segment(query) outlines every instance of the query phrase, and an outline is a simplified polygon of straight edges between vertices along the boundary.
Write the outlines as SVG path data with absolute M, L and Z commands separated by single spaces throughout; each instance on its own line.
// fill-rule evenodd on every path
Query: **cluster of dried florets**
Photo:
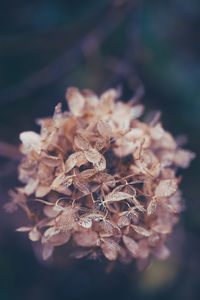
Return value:
M 175 140 L 170 133 L 164 130 L 160 122 L 155 119 L 148 124 L 138 120 L 143 111 L 143 105 L 116 101 L 119 92 L 114 89 L 107 90 L 99 98 L 90 90 L 79 91 L 75 88 L 68 88 L 66 96 L 70 112 L 62 112 L 60 102 L 56 107 L 53 117 L 38 120 L 41 130 L 40 134 L 33 132 L 23 132 L 19 135 L 22 142 L 20 150 L 25 155 L 19 167 L 19 178 L 26 186 L 17 188 L 12 194 L 12 202 L 6 205 L 6 209 L 10 211 L 14 210 L 19 206 L 23 208 L 30 219 L 32 225 L 28 227 L 21 227 L 17 231 L 27 231 L 31 241 L 41 241 L 44 259 L 48 259 L 52 254 L 55 246 L 60 246 L 72 239 L 72 249 L 75 257 L 80 258 L 86 256 L 96 257 L 103 254 L 108 260 L 120 260 L 124 262 L 128 262 L 135 258 L 140 262 L 145 262 L 152 254 L 162 260 L 168 257 L 170 251 L 164 244 L 178 218 L 178 214 L 181 210 L 181 196 L 177 186 L 181 178 L 176 178 L 176 171 L 178 167 L 186 168 L 194 156 L 191 152 L 180 149 Z

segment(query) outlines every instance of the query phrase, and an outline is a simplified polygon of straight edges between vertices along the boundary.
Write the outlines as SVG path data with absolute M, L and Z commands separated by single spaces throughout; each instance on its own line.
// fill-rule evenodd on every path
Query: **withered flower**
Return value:
M 33 241 L 41 241 L 43 252 L 43 258 L 47 259 L 52 255 L 54 248 L 72 241 L 73 255 L 78 258 L 88 255 L 94 258 L 102 254 L 110 261 L 119 260 L 123 262 L 130 262 L 134 257 L 141 265 L 148 261 L 150 256 L 154 255 L 159 259 L 166 259 L 169 255 L 169 249 L 164 245 L 178 219 L 178 215 L 182 209 L 181 194 L 178 188 L 180 178 L 175 176 L 178 167 L 187 168 L 194 157 L 192 152 L 180 149 L 179 145 L 170 133 L 163 129 L 162 125 L 159 121 L 147 123 L 137 120 L 143 112 L 143 106 L 116 101 L 119 96 L 118 91 L 114 89 L 107 90 L 99 97 L 89 90 L 80 91 L 75 88 L 67 88 L 66 97 L 70 112 L 62 112 L 60 102 L 56 107 L 53 117 L 37 120 L 41 128 L 40 134 L 30 131 L 20 133 L 20 139 L 22 143 L 19 150 L 25 155 L 19 167 L 19 179 L 26 185 L 17 188 L 11 195 L 13 201 L 5 206 L 9 212 L 16 210 L 18 205 L 27 213 L 31 226 L 17 228 L 21 232 L 28 232 L 29 239 Z

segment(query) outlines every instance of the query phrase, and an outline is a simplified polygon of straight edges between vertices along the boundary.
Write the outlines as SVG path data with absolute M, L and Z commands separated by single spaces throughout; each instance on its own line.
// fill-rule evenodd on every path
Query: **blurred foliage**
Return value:
M 143 101 L 148 109 L 161 109 L 164 126 L 175 134 L 186 134 L 189 142 L 187 147 L 199 154 L 200 144 L 199 136 L 200 128 L 200 91 L 199 87 L 200 69 L 200 1 L 196 0 L 159 0 L 135 1 L 119 0 L 83 1 L 79 0 L 39 1 L 24 0 L 18 1 L 9 0 L 1 2 L 0 19 L 0 116 L 1 140 L 14 144 L 18 144 L 18 133 L 24 130 L 39 130 L 34 122 L 36 118 L 52 114 L 55 104 L 60 101 L 64 102 L 65 87 L 72 85 L 82 88 L 91 88 L 99 92 L 110 86 L 121 86 L 125 100 L 136 91 L 139 86 L 143 85 L 145 89 Z M 182 221 L 170 243 L 173 256 L 165 262 L 154 262 L 146 271 L 139 272 L 132 266 L 127 267 L 119 266 L 109 274 L 104 273 L 105 266 L 98 262 L 79 262 L 67 264 L 63 267 L 50 264 L 45 265 L 37 260 L 30 245 L 23 236 L 15 233 L 14 229 L 21 221 L 15 217 L 7 215 L 1 210 L 0 253 L 0 299 L 103 299 L 189 299 L 194 300 L 199 298 L 200 243 L 199 238 L 200 228 L 199 179 L 200 163 L 198 155 L 189 170 L 183 172 L 182 187 L 187 209 L 182 216 Z M 7 190 L 16 184 L 17 164 L 1 158 L 0 187 L 2 205 L 7 199 Z M 27 78 L 31 78 L 31 84 L 35 83 L 33 74 L 38 74 L 46 66 L 50 67 L 52 79 L 49 83 L 37 84 L 35 88 L 25 85 Z M 103 28 L 100 42 L 98 36 L 80 52 L 76 49 L 79 41 L 97 28 Z M 70 51 L 76 55 L 72 63 L 68 60 L 62 59 L 63 72 L 59 74 L 54 64 L 55 61 Z M 131 3 L 130 10 L 123 9 Z M 106 15 L 109 21 L 105 25 Z

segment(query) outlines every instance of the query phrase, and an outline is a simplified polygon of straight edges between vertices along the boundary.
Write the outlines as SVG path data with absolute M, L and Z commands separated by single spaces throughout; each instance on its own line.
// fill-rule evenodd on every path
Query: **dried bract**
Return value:
M 165 244 L 167 239 L 178 219 L 178 213 L 182 210 L 181 196 L 178 186 L 180 179 L 175 176 L 178 167 L 187 168 L 195 155 L 191 152 L 180 148 L 173 136 L 163 128 L 157 117 L 150 124 L 138 120 L 145 108 L 141 105 L 132 106 L 130 102 L 126 104 L 121 101 L 116 101 L 120 93 L 114 89 L 107 90 L 99 97 L 89 90 L 80 91 L 76 88 L 69 88 L 65 94 L 70 112 L 63 112 L 60 102 L 56 107 L 52 118 L 48 118 L 38 121 L 41 127 L 41 134 L 30 131 L 20 133 L 21 144 L 20 149 L 24 156 L 19 167 L 19 180 L 24 183 L 24 187 L 17 188 L 10 193 L 12 201 L 4 206 L 7 211 L 12 212 L 21 207 L 28 216 L 31 225 L 18 228 L 18 232 L 27 232 L 30 240 L 34 242 L 40 241 L 42 245 L 42 256 L 45 261 L 53 254 L 54 248 L 70 243 L 74 257 L 81 258 L 88 255 L 93 258 L 103 254 L 107 260 L 126 262 L 136 259 L 140 268 L 148 263 L 150 255 L 155 255 L 158 259 L 166 259 L 170 253 Z

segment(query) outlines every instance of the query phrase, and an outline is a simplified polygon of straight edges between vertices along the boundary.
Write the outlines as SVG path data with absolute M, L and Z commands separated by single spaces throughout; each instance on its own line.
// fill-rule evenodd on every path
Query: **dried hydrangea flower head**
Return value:
M 118 91 L 111 88 L 98 97 L 90 90 L 79 91 L 75 88 L 68 88 L 66 94 L 69 111 L 62 112 L 60 102 L 56 107 L 53 117 L 39 120 L 38 123 L 41 127 L 40 134 L 30 131 L 20 133 L 20 139 L 22 143 L 20 149 L 24 156 L 19 167 L 19 180 L 24 183 L 24 187 L 18 187 L 11 193 L 12 201 L 6 205 L 7 211 L 13 211 L 19 206 L 27 213 L 31 226 L 17 228 L 22 232 L 27 231 L 31 241 L 41 241 L 44 260 L 48 259 L 52 255 L 54 248 L 72 241 L 72 250 L 75 257 L 80 258 L 88 255 L 92 257 L 103 255 L 110 261 L 119 260 L 123 262 L 130 262 L 134 258 L 139 263 L 144 263 L 153 255 L 160 259 L 166 259 L 169 255 L 169 251 L 165 244 L 166 240 L 173 229 L 178 220 L 178 215 L 181 210 L 181 196 L 178 186 L 180 179 L 176 177 L 176 171 L 179 167 L 187 168 L 194 157 L 192 152 L 180 149 L 172 135 L 163 129 L 162 124 L 154 119 L 150 124 L 137 120 L 143 112 L 143 106 L 139 104 L 135 105 L 116 100 L 119 96 Z

